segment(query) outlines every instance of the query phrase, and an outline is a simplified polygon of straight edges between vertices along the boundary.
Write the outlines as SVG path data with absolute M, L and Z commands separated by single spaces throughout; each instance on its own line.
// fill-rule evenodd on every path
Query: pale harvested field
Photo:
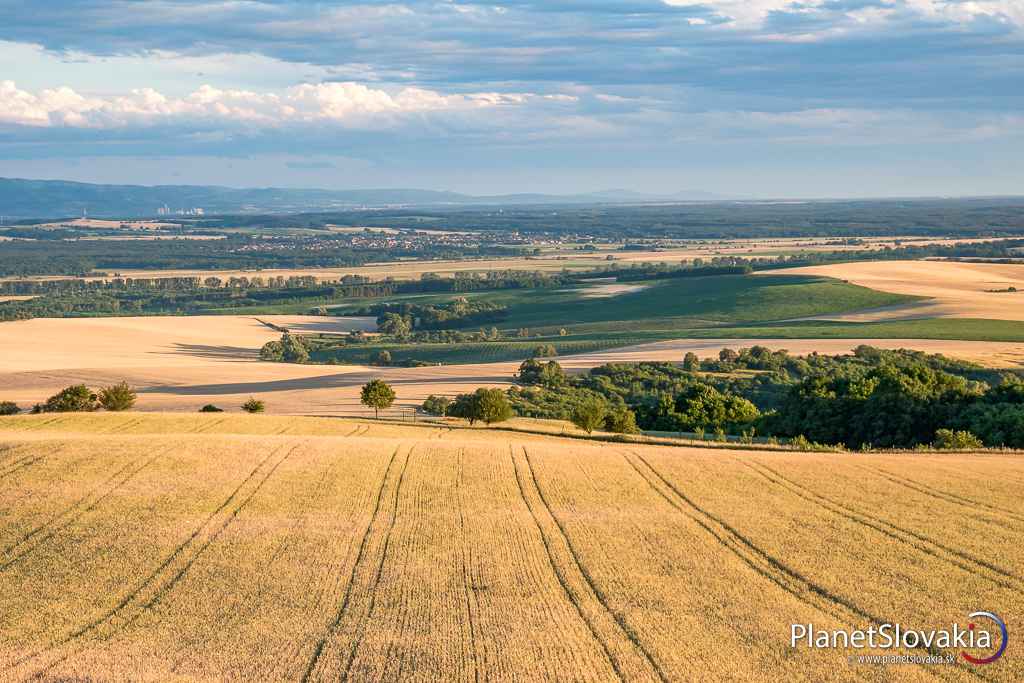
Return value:
M 928 301 L 874 311 L 834 316 L 821 316 L 821 319 L 856 321 L 934 317 L 973 318 L 1024 321 L 1024 265 L 949 262 L 939 261 L 880 261 L 828 265 L 773 271 L 773 274 L 819 275 L 839 279 L 880 291 L 926 297 Z M 1020 292 L 994 292 L 1015 286 Z
M 105 220 L 100 219 L 81 218 L 69 221 L 38 224 L 30 227 L 47 228 L 62 228 L 67 226 L 80 228 L 121 229 L 124 225 L 129 230 L 155 230 L 163 228 L 178 228 L 177 224 L 151 220 L 133 221 Z
M 78 319 L 44 319 L 0 324 L 0 398 L 29 407 L 71 384 L 85 383 L 96 388 L 125 380 L 138 389 L 140 410 L 194 411 L 208 402 L 233 411 L 252 395 L 266 401 L 270 412 L 282 414 L 339 415 L 369 415 L 359 401 L 359 388 L 374 376 L 393 384 L 398 395 L 394 414 L 419 406 L 429 394 L 455 395 L 484 386 L 508 387 L 519 364 L 512 362 L 420 368 L 380 368 L 266 363 L 256 360 L 260 345 L 281 335 L 253 318 L 239 316 Z M 1024 367 L 1024 344 L 900 339 L 876 340 L 763 340 L 673 340 L 558 359 L 568 370 L 581 371 L 610 362 L 680 361 L 688 350 L 702 357 L 716 356 L 721 349 L 760 344 L 802 355 L 814 351 L 832 354 L 847 353 L 862 343 L 885 348 L 912 348 L 1002 367 Z M 337 330 L 339 326 L 371 325 L 373 321 L 273 315 L 264 319 L 304 332 Z
M 638 292 L 648 288 L 648 285 L 624 284 L 606 283 L 608 284 L 600 284 L 588 287 L 582 291 L 583 298 L 610 298 L 625 294 Z
M 1012 651 L 990 667 L 850 665 L 847 652 L 788 647 L 791 623 L 851 629 L 889 621 L 920 630 L 966 623 L 969 611 L 993 609 L 1014 627 L 1024 606 L 1024 506 L 1019 493 L 1024 461 L 1009 455 L 819 455 L 589 443 L 538 435 L 327 419 L 109 414 L 0 419 L 0 491 L 5 504 L 0 533 L 0 670 L 5 680 L 357 680 L 819 681 L 1021 680 L 1024 661 Z

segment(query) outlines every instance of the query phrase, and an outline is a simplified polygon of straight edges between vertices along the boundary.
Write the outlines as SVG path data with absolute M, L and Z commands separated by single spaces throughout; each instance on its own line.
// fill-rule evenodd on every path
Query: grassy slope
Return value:
M 445 364 L 518 360 L 528 358 L 539 343 L 554 345 L 560 355 L 589 352 L 653 341 L 691 336 L 693 330 L 710 330 L 728 336 L 728 325 L 760 323 L 831 313 L 837 313 L 905 303 L 915 298 L 879 292 L 827 278 L 796 276 L 722 276 L 658 281 L 641 291 L 605 298 L 584 298 L 579 290 L 510 290 L 467 294 L 471 298 L 507 305 L 509 318 L 500 325 L 506 332 L 526 327 L 538 337 L 525 341 L 512 340 L 496 343 L 438 344 L 375 344 L 318 351 L 313 360 L 361 364 L 371 362 L 379 351 L 388 350 L 396 364 L 412 360 Z M 568 328 L 570 336 L 558 336 L 560 328 Z
M 884 293 L 826 278 L 798 276 L 720 276 L 696 278 L 682 278 L 651 283 L 646 290 L 605 298 L 585 298 L 577 291 L 511 291 L 481 294 L 480 298 L 508 305 L 510 318 L 502 325 L 508 328 L 530 327 L 545 331 L 555 331 L 560 327 L 571 326 L 574 332 L 622 330 L 687 328 L 742 322 L 764 322 L 893 305 L 913 301 L 913 297 Z

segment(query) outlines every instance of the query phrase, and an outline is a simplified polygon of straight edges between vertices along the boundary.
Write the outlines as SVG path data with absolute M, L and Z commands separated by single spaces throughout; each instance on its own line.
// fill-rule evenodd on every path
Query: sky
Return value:
M 261 0 L 0 0 L 0 176 L 110 183 L 301 187 L 341 189 L 409 187 L 483 194 L 518 192 L 584 192 L 615 188 L 658 194 L 706 192 L 735 198 L 1024 195 L 1024 0 L 498 0 L 327 1 Z

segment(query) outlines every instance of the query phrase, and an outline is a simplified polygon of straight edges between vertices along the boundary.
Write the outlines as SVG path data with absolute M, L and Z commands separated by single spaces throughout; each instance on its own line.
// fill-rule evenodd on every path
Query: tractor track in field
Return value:
M 327 647 L 329 641 L 340 627 L 347 614 L 358 572 L 364 561 L 375 524 L 381 512 L 385 492 L 389 481 L 392 477 L 392 468 L 403 446 L 399 445 L 393 452 L 389 460 L 376 495 L 373 511 L 361 537 L 355 560 L 352 565 L 344 594 L 333 619 L 328 625 L 307 662 L 301 681 L 305 682 L 310 680 Z M 408 464 L 408 453 L 404 464 Z M 397 503 L 397 486 L 396 488 L 396 505 Z
M 663 475 L 644 457 L 634 452 L 632 456 L 643 465 L 641 466 L 624 454 L 624 458 L 642 479 L 674 508 L 709 533 L 722 545 L 756 573 L 802 602 L 848 625 L 856 625 L 859 619 L 879 626 L 888 622 L 845 598 L 816 583 L 764 550 L 721 518 L 700 506 Z M 939 667 L 921 665 L 921 669 L 931 675 L 942 678 L 950 668 L 951 672 L 965 673 L 983 680 L 992 680 L 989 676 L 967 666 Z M 937 648 L 920 646 L 921 650 L 940 656 L 947 654 Z
M 47 455 L 27 455 L 8 464 L 8 468 L 0 473 L 0 481 L 5 479 L 46 459 Z
M 376 603 L 377 594 L 387 557 L 393 531 L 397 520 L 398 506 L 401 490 L 408 464 L 412 454 L 413 446 L 408 451 L 396 484 L 390 519 L 385 533 L 383 547 L 380 555 L 380 559 L 369 590 L 370 600 L 366 611 L 360 620 L 357 635 L 350 650 L 342 680 L 346 681 L 350 679 L 353 664 L 367 629 L 367 622 L 371 619 Z
M 29 555 L 62 530 L 73 524 L 97 507 L 154 462 L 168 453 L 172 449 L 165 449 L 155 455 L 132 460 L 119 469 L 100 485 L 46 522 L 36 527 L 0 552 L 0 557 L 12 556 L 8 559 L 0 561 L 0 572 L 4 571 Z M 44 534 L 32 544 L 22 549 L 18 548 L 32 540 L 40 534 Z
M 134 427 L 141 424 L 145 421 L 143 417 L 125 420 L 122 424 L 113 426 L 106 434 L 127 433 Z
M 472 559 L 467 537 L 463 495 L 465 448 L 460 448 L 458 459 L 458 469 L 456 483 L 456 499 L 459 515 L 459 532 L 462 539 L 460 558 L 462 580 L 470 642 L 469 646 L 473 666 L 474 682 L 479 683 L 480 679 L 480 671 L 479 658 L 477 652 L 477 638 L 474 614 L 473 585 L 468 566 Z
M 884 519 L 858 510 L 816 492 L 811 489 L 788 478 L 765 464 L 737 459 L 736 461 L 752 470 L 768 481 L 817 506 L 854 523 L 871 529 L 969 573 L 979 576 L 1003 588 L 1024 594 L 1024 579 L 1011 571 L 988 562 L 963 551 L 950 547 L 907 528 L 901 527 Z
M 262 459 L 222 503 L 155 569 L 112 608 L 49 646 L 13 663 L 16 668 L 63 647 L 73 648 L 82 638 L 108 624 L 113 628 L 106 638 L 127 627 L 153 606 L 178 583 L 199 557 L 237 517 L 242 510 L 255 496 L 277 468 L 298 449 L 297 445 L 289 449 L 283 447 L 275 450 Z M 71 651 L 58 657 L 35 674 L 37 678 L 73 655 Z M 287 451 L 266 473 L 262 478 L 257 480 L 259 471 L 283 450 Z M 119 626 L 114 622 L 134 605 L 136 613 L 125 618 Z M 243 497 L 242 490 L 253 481 L 258 481 L 250 492 Z M 180 559 L 184 559 L 182 565 L 176 572 L 171 566 Z M 204 539 L 197 546 L 197 540 L 211 527 Z M 224 518 L 218 527 L 215 522 L 222 513 Z M 143 595 L 152 588 L 148 596 Z
M 939 500 L 966 508 L 978 513 L 992 515 L 1000 515 L 1019 523 L 1024 524 L 1024 517 L 999 507 L 980 502 L 935 488 L 919 482 L 896 475 L 882 468 L 866 465 L 860 466 L 893 483 L 908 489 Z M 1014 528 L 1002 522 L 997 522 L 989 520 L 998 525 Z
M 640 675 L 647 679 L 668 682 L 668 678 L 659 664 L 621 613 L 612 609 L 604 592 L 600 589 L 583 563 L 564 526 L 554 513 L 540 486 L 528 452 L 525 447 L 521 447 L 523 466 L 518 463 L 510 445 L 510 454 L 520 494 L 532 517 L 542 542 L 550 565 L 567 598 L 573 606 L 595 640 L 599 644 L 618 678 L 624 682 Z M 574 588 L 568 576 L 570 572 L 579 574 L 577 582 L 587 586 L 586 592 Z M 626 642 L 612 643 L 608 637 L 601 632 L 616 633 Z M 598 613 L 598 618 L 589 615 L 583 601 L 592 602 L 590 611 Z M 559 560 L 555 546 L 560 546 L 568 559 Z M 547 525 L 541 522 L 542 517 L 549 521 Z M 530 502 L 533 496 L 540 503 Z
M 212 432 L 215 428 L 228 421 L 230 419 L 225 417 L 217 420 L 214 420 L 205 425 L 201 426 L 193 432 L 193 434 L 208 433 Z

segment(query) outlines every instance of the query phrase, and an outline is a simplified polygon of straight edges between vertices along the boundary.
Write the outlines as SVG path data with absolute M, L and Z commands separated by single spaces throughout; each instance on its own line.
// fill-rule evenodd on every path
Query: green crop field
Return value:
M 539 344 L 552 344 L 560 355 L 591 352 L 642 343 L 690 336 L 734 336 L 731 331 L 733 325 L 765 324 L 816 315 L 842 313 L 915 301 L 914 297 L 883 293 L 824 277 L 774 276 L 719 276 L 647 282 L 644 290 L 602 298 L 586 297 L 586 288 L 567 290 L 507 290 L 465 294 L 466 298 L 506 305 L 509 317 L 498 325 L 507 335 L 525 327 L 535 337 L 522 340 L 444 344 L 372 343 L 324 348 L 313 353 L 313 361 L 364 365 L 373 361 L 380 351 L 389 351 L 395 364 L 413 361 L 446 364 L 519 360 L 530 357 Z M 421 296 L 416 299 L 392 298 L 389 302 L 434 303 L 446 297 L 433 296 L 427 301 Z M 570 333 L 565 337 L 558 334 L 563 328 Z M 786 329 L 818 329 L 794 327 Z
M 826 314 L 835 314 L 912 302 L 914 297 L 885 293 L 826 278 L 802 276 L 747 276 L 737 275 L 678 279 L 650 282 L 645 290 L 604 298 L 587 298 L 582 291 L 516 290 L 484 293 L 476 296 L 480 299 L 509 306 L 509 317 L 502 327 L 513 328 L 526 327 L 552 331 L 571 324 L 576 332 L 617 330 L 664 329 L 718 325 L 729 323 L 777 321 Z

